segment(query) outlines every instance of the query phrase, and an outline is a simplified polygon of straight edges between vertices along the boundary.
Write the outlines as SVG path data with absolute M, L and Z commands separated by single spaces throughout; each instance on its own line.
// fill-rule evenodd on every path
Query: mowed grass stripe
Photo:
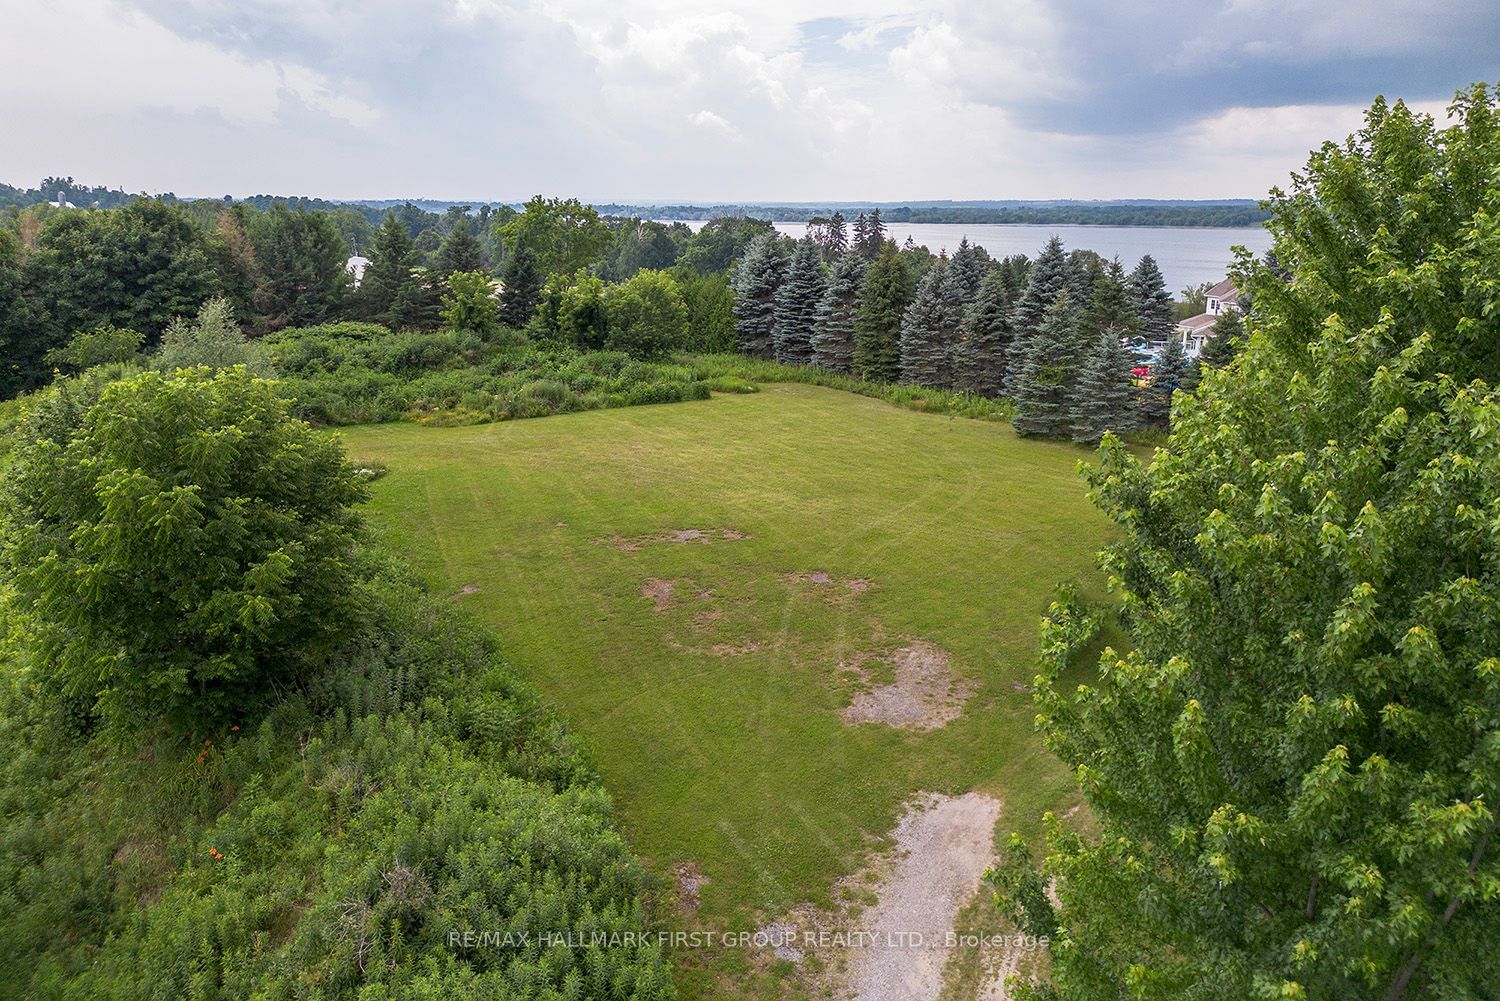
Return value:
M 1067 445 L 1022 441 L 1003 425 L 920 414 L 830 389 L 789 385 L 697 403 L 605 411 L 467 428 L 391 425 L 346 431 L 351 455 L 386 462 L 392 472 L 375 484 L 370 520 L 443 593 L 478 587 L 456 600 L 499 633 L 513 664 L 557 704 L 590 745 L 639 852 L 661 874 L 690 860 L 708 876 L 697 921 L 748 929 L 801 901 L 827 902 L 834 879 L 858 868 L 915 790 L 993 792 L 1007 804 L 1002 826 L 1018 826 L 1066 797 L 1070 782 L 1032 734 L 1030 683 L 1041 615 L 1056 583 L 1071 579 L 1098 586 L 1092 556 L 1108 539 L 1107 523 L 1087 503 L 1074 467 L 1084 453 Z M 952 653 L 955 672 L 977 686 L 961 718 L 928 733 L 840 721 L 857 683 L 838 664 L 892 650 L 907 638 L 922 638 Z M 606 541 L 688 529 L 735 529 L 748 537 L 709 544 L 648 543 L 626 552 Z M 868 593 L 829 600 L 830 590 L 793 579 L 814 571 L 872 582 Z M 675 607 L 658 612 L 639 589 L 649 579 L 679 580 Z M 741 974 L 709 961 L 685 975 L 719 982 Z M 718 657 L 712 646 L 753 643 L 754 652 Z

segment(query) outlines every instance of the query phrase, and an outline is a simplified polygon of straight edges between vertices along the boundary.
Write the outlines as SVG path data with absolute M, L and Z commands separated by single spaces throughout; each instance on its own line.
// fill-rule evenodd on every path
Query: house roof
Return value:
M 1218 318 L 1217 314 L 1203 313 L 1178 322 L 1177 329 L 1192 333 L 1206 332 L 1214 326 Z
M 1231 279 L 1225 279 L 1209 290 L 1206 294 L 1209 297 L 1218 298 L 1222 300 L 1233 300 L 1237 298 L 1238 292 Z

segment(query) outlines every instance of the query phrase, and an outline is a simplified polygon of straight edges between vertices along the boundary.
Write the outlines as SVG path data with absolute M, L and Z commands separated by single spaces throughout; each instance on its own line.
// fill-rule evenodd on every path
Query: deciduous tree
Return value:
M 262 694 L 273 682 L 293 680 L 311 644 L 343 627 L 351 609 L 351 556 L 360 525 L 352 507 L 364 494 L 336 439 L 293 419 L 275 385 L 236 368 L 215 372 L 201 368 L 146 374 L 106 386 L 94 400 L 85 387 L 65 389 L 41 409 L 33 435 L 20 446 L 6 478 L 0 511 L 7 545 L 0 549 L 0 565 L 32 640 L 32 674 L 42 686 L 77 703 L 120 731 L 148 726 L 165 717 L 184 725 L 226 716 Z
M 1500 256 L 1500 118 L 1492 95 L 1481 87 L 1460 96 L 1445 130 L 1403 106 L 1376 102 L 1356 136 L 1322 146 L 1286 191 L 1272 192 L 1270 228 L 1283 274 L 1244 256 L 1241 275 L 1254 295 L 1256 333 L 1233 368 L 1208 370 L 1198 393 L 1181 401 L 1166 448 L 1146 463 L 1109 437 L 1088 482 L 1122 537 L 1103 559 L 1119 601 L 1124 650 L 1104 649 L 1095 677 L 1080 686 L 1076 656 L 1094 636 L 1102 612 L 1066 595 L 1049 613 L 1036 692 L 1045 741 L 1079 779 L 1098 831 L 1086 839 L 1052 822 L 1043 877 L 1055 880 L 1057 908 L 1037 899 L 1019 850 L 1001 882 L 1028 927 L 1052 929 L 1051 983 L 1022 996 L 1087 1001 L 1138 998 L 1475 999 L 1493 996 L 1500 963 L 1500 840 L 1496 836 L 1500 778 L 1500 563 L 1496 545 L 1500 472 L 1500 292 L 1494 279 Z

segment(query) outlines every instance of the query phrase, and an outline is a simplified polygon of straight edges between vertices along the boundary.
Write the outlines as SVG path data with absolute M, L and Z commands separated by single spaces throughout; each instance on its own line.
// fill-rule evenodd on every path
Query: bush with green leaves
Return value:
M 192 320 L 181 318 L 174 320 L 162 335 L 160 347 L 153 360 L 154 367 L 163 370 L 201 366 L 218 369 L 240 366 L 259 376 L 266 377 L 273 373 L 268 350 L 263 343 L 248 339 L 236 321 L 232 304 L 225 299 L 217 298 L 204 303 Z
M 661 271 L 641 270 L 624 282 L 609 288 L 605 298 L 609 321 L 604 345 L 607 349 L 624 351 L 636 357 L 647 358 L 658 357 L 684 346 L 687 338 L 688 314 L 679 287 L 669 274 Z
M 490 278 L 484 271 L 455 271 L 447 277 L 447 289 L 442 298 L 442 319 L 446 328 L 485 337 L 493 335 L 500 327 L 499 305 Z
M 1054 606 L 1045 627 L 1039 722 L 1049 747 L 1074 769 L 1099 828 L 1088 840 L 1053 820 L 1043 875 L 1056 881 L 1057 908 L 1046 903 L 1020 849 L 998 880 L 1013 914 L 1052 936 L 1051 982 L 1022 996 L 1077 1001 L 1129 998 L 1476 999 L 1494 997 L 1500 968 L 1500 532 L 1500 186 L 1500 107 L 1483 86 L 1458 97 L 1447 129 L 1401 105 L 1374 104 L 1361 131 L 1342 143 L 1327 143 L 1270 203 L 1276 266 L 1242 259 L 1237 284 L 1253 294 L 1255 325 L 1235 365 L 1207 370 L 1200 390 L 1173 401 L 1172 435 L 1148 466 L 1108 436 L 1088 482 L 1123 537 L 1105 557 L 1129 649 L 1103 652 L 1097 680 L 1080 687 L 1070 666 L 1095 633 L 1102 613 L 1068 597 Z
M 295 676 L 305 650 L 336 635 L 349 616 L 350 556 L 360 525 L 351 507 L 364 494 L 338 443 L 294 417 L 275 385 L 236 367 L 219 372 L 200 368 L 142 374 L 98 388 L 64 389 L 37 409 L 30 438 L 15 451 L 0 502 L 4 582 L 14 593 L 14 608 L 33 635 L 33 667 L 44 685 L 120 732 L 170 719 L 185 726 L 223 718 Z
M 67 345 L 49 353 L 48 361 L 72 373 L 102 365 L 126 363 L 135 360 L 146 338 L 140 332 L 106 324 L 87 330 L 74 332 Z
M 78 739 L 57 725 L 54 698 L 16 669 L 30 641 L 16 631 L 0 635 L 0 751 L 8 763 L 0 782 L 0 978 L 16 996 L 132 1001 L 143 997 L 495 998 L 590 997 L 667 1001 L 673 996 L 669 967 L 649 933 L 650 884 L 614 824 L 612 807 L 587 756 L 561 721 L 503 665 L 494 639 L 471 627 L 380 555 L 364 551 L 355 560 L 356 629 L 314 652 L 306 681 L 263 715 L 235 715 L 198 740 L 156 740 L 125 752 L 100 739 Z

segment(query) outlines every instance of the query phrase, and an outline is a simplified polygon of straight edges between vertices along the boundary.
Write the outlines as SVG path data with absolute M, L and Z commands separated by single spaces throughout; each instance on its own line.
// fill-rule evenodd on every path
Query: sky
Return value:
M 1377 93 L 1442 117 L 1455 90 L 1500 76 L 1500 3 L 1495 0 L 1161 0 L 968 0 L 922 5 L 901 0 L 759 0 L 713 5 L 687 0 L 0 0 L 0 181 L 31 187 L 48 174 L 131 190 L 205 196 L 257 194 L 509 201 L 540 193 L 595 201 L 688 202 L 970 199 L 1260 197 L 1305 162 L 1309 149 L 1352 132 Z

